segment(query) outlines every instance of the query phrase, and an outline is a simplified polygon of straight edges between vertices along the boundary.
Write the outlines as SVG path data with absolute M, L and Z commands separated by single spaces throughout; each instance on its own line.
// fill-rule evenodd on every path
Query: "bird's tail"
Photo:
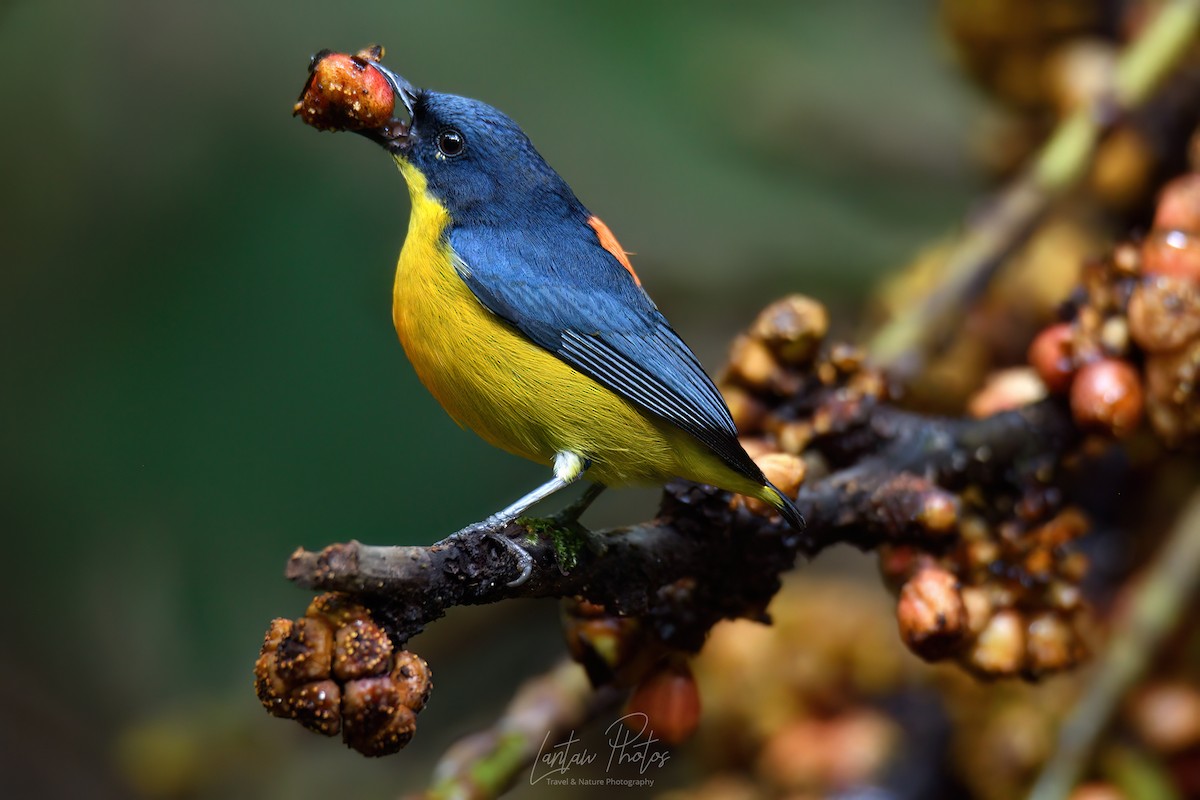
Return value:
M 775 497 L 764 498 L 775 507 L 786 522 L 797 531 L 803 531 L 806 527 L 806 522 L 792 499 L 768 481 L 766 486 Z

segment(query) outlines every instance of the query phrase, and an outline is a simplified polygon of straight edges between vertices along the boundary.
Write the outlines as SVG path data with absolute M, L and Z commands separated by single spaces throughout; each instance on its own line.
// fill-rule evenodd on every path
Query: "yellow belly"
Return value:
M 654 418 L 538 346 L 482 306 L 453 268 L 449 247 L 442 236 L 449 219 L 444 209 L 425 193 L 421 173 L 401 162 L 412 196 L 413 214 L 398 264 L 394 286 L 393 319 L 400 340 L 421 381 L 460 425 L 472 429 L 493 445 L 537 462 L 550 464 L 555 453 L 568 450 L 592 461 L 586 477 L 608 485 L 657 484 L 678 476 L 757 496 L 763 489 L 735 472 L 694 438 L 670 424 Z

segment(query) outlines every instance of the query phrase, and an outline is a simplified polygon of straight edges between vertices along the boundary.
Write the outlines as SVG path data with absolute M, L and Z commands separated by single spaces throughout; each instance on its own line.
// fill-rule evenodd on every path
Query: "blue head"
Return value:
M 393 81 L 397 94 L 411 113 L 411 122 L 372 135 L 403 163 L 419 171 L 426 181 L 426 191 L 447 209 L 455 226 L 476 224 L 495 225 L 549 222 L 586 213 L 562 178 L 548 165 L 518 125 L 500 110 L 477 100 L 426 90 L 415 90 L 396 75 L 381 69 Z

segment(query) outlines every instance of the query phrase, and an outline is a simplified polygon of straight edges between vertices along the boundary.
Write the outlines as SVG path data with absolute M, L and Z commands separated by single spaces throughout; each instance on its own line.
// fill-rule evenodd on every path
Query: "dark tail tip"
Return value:
M 772 484 L 768 482 L 768 486 L 772 489 L 780 502 L 774 504 L 784 519 L 793 528 L 798 531 L 804 531 L 806 527 L 806 523 L 802 515 L 795 505 L 793 500 L 786 495 Z

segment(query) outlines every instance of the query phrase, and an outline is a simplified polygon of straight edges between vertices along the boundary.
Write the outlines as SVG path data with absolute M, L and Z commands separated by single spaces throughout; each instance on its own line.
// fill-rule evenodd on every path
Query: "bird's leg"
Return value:
M 580 517 L 607 487 L 600 483 L 591 483 L 580 497 L 574 502 L 563 509 L 552 517 L 550 521 L 559 526 L 565 526 L 576 522 Z
M 520 574 L 508 586 L 516 587 L 526 582 L 532 573 L 533 559 L 519 544 L 499 532 L 535 504 L 579 479 L 589 466 L 590 462 L 574 452 L 562 451 L 555 454 L 553 466 L 555 477 L 510 505 L 479 522 L 465 527 L 438 543 L 445 544 L 452 540 L 480 534 L 497 541 L 509 550 L 517 561 Z M 584 496 L 589 504 L 599 492 L 589 489 Z M 582 513 L 585 504 L 577 513 Z M 578 500 L 571 508 L 579 505 Z

